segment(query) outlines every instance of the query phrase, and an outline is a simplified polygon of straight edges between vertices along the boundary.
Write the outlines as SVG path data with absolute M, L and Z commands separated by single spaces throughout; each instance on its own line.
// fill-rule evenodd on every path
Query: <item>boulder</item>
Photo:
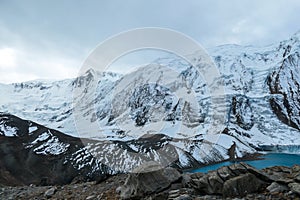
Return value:
M 145 164 L 133 171 L 133 173 L 129 174 L 125 182 L 124 186 L 121 186 L 118 190 L 122 199 L 130 199 L 135 198 L 137 199 L 151 194 L 160 192 L 169 187 L 173 183 L 180 180 L 181 176 L 180 172 L 176 169 L 168 167 L 166 168 L 161 167 L 160 165 L 154 162 L 150 162 Z
M 266 188 L 270 193 L 280 193 L 284 192 L 289 191 L 289 189 L 286 185 L 280 184 L 276 182 L 274 182 Z
M 296 193 L 296 194 L 300 195 L 300 183 L 292 183 L 288 184 L 288 185 L 292 192 Z
M 238 196 L 241 197 L 246 195 L 247 194 L 257 192 L 265 185 L 265 182 L 264 182 L 256 177 L 255 175 L 248 173 L 246 173 L 230 179 L 225 182 L 223 188 L 223 193 L 222 191 L 223 197 L 234 197 Z

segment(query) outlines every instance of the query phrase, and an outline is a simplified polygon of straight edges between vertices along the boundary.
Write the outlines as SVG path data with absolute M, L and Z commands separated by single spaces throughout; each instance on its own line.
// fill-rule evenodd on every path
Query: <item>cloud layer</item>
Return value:
M 193 38 L 205 47 L 211 47 L 224 44 L 232 43 L 244 45 L 267 45 L 287 38 L 300 29 L 299 23 L 300 15 L 300 0 L 279 0 L 275 1 L 269 0 L 247 0 L 241 1 L 237 0 L 183 1 L 170 0 L 162 1 L 157 0 L 149 1 L 132 0 L 126 1 L 98 1 L 94 0 L 82 1 L 65 0 L 61 1 L 43 1 L 29 0 L 25 1 L 15 0 L 0 0 L 0 82 L 6 83 L 23 81 L 33 79 L 57 79 L 75 77 L 83 61 L 98 43 L 113 35 L 133 28 L 154 26 L 174 29 L 188 35 Z

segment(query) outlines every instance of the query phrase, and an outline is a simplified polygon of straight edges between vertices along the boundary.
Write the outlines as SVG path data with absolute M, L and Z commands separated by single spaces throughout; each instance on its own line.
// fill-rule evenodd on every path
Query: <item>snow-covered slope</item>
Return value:
M 222 46 L 211 50 L 211 54 L 214 58 L 223 76 L 226 86 L 226 92 L 230 109 L 228 123 L 228 128 L 230 133 L 254 146 L 263 145 L 275 145 L 300 144 L 299 129 L 294 125 L 299 119 L 299 90 L 298 86 L 300 82 L 299 75 L 299 63 L 297 55 L 300 50 L 300 34 L 298 33 L 289 39 L 276 44 L 265 47 L 254 47 L 250 46 L 246 47 L 231 45 Z
M 175 139 L 162 134 L 150 135 L 146 135 L 138 139 L 125 141 L 81 139 L 66 135 L 53 129 L 49 129 L 32 121 L 24 120 L 12 115 L 0 113 L 0 153 L 1 157 L 0 162 L 0 174 L 6 174 L 3 178 L 0 175 L 0 184 L 56 184 L 64 184 L 78 178 L 92 180 L 102 180 L 106 175 L 131 171 L 147 161 L 156 161 L 164 165 L 169 165 L 176 166 L 180 168 L 190 168 L 205 164 L 223 160 L 229 158 L 228 150 L 231 146 L 231 137 L 223 134 L 222 141 L 227 142 L 221 145 L 213 145 L 207 141 L 202 139 L 186 140 L 188 139 Z M 236 153 L 239 157 L 249 148 L 245 145 L 241 145 Z M 237 139 L 232 141 L 238 143 Z
M 214 85 L 206 85 L 201 73 L 180 58 L 158 59 L 151 64 L 125 75 L 116 74 L 108 72 L 101 73 L 91 69 L 79 78 L 52 82 L 38 81 L 6 85 L 0 85 L 0 91 L 3 95 L 0 99 L 0 111 L 13 114 L 22 118 L 31 120 L 73 136 L 78 136 L 97 140 L 105 144 L 101 151 L 97 151 L 96 156 L 115 166 L 117 171 L 130 169 L 138 163 L 141 158 L 135 154 L 131 155 L 130 150 L 142 153 L 144 138 L 152 138 L 153 144 L 170 145 L 181 166 L 187 166 L 191 163 L 205 163 L 222 160 L 229 158 L 228 151 L 235 141 L 236 145 L 236 155 L 241 156 L 251 153 L 263 146 L 270 145 L 300 145 L 299 128 L 299 66 L 300 34 L 295 34 L 291 39 L 265 47 L 226 45 L 214 48 L 209 51 L 221 74 L 220 78 L 214 81 Z M 213 110 L 225 111 L 225 121 L 224 128 L 216 131 L 216 135 L 206 135 L 212 127 Z M 218 101 L 212 104 L 210 95 L 211 89 L 221 85 L 225 86 L 226 101 Z M 8 136 L 15 136 L 14 127 L 8 127 L 2 126 L 0 130 Z M 143 156 L 143 159 L 161 159 L 160 156 L 152 156 L 158 153 L 152 146 L 149 151 L 154 154 Z M 121 148 L 114 142 L 126 142 L 126 148 Z M 118 164 L 119 158 L 128 163 Z M 104 155 L 111 155 L 113 159 L 109 159 Z M 162 135 L 158 140 L 155 134 Z M 108 152 L 119 152 L 117 155 Z

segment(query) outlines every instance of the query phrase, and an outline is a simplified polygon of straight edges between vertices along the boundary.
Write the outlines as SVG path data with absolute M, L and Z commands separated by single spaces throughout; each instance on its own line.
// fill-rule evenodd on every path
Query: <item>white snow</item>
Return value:
M 29 134 L 30 134 L 35 131 L 39 129 L 35 126 L 33 126 L 29 127 L 29 131 L 28 129 Z
M 17 131 L 19 130 L 15 127 L 11 127 L 4 124 L 1 124 L 1 121 L 0 124 L 0 135 L 4 134 L 2 135 L 9 137 L 13 137 L 17 136 Z

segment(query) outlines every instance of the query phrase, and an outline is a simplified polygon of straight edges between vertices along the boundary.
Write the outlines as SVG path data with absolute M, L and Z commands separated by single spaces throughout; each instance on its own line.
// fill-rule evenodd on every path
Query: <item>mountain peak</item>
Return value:
M 87 69 L 83 75 L 86 76 L 93 76 L 94 77 L 97 73 L 95 69 L 91 68 L 88 69 L 88 71 Z

